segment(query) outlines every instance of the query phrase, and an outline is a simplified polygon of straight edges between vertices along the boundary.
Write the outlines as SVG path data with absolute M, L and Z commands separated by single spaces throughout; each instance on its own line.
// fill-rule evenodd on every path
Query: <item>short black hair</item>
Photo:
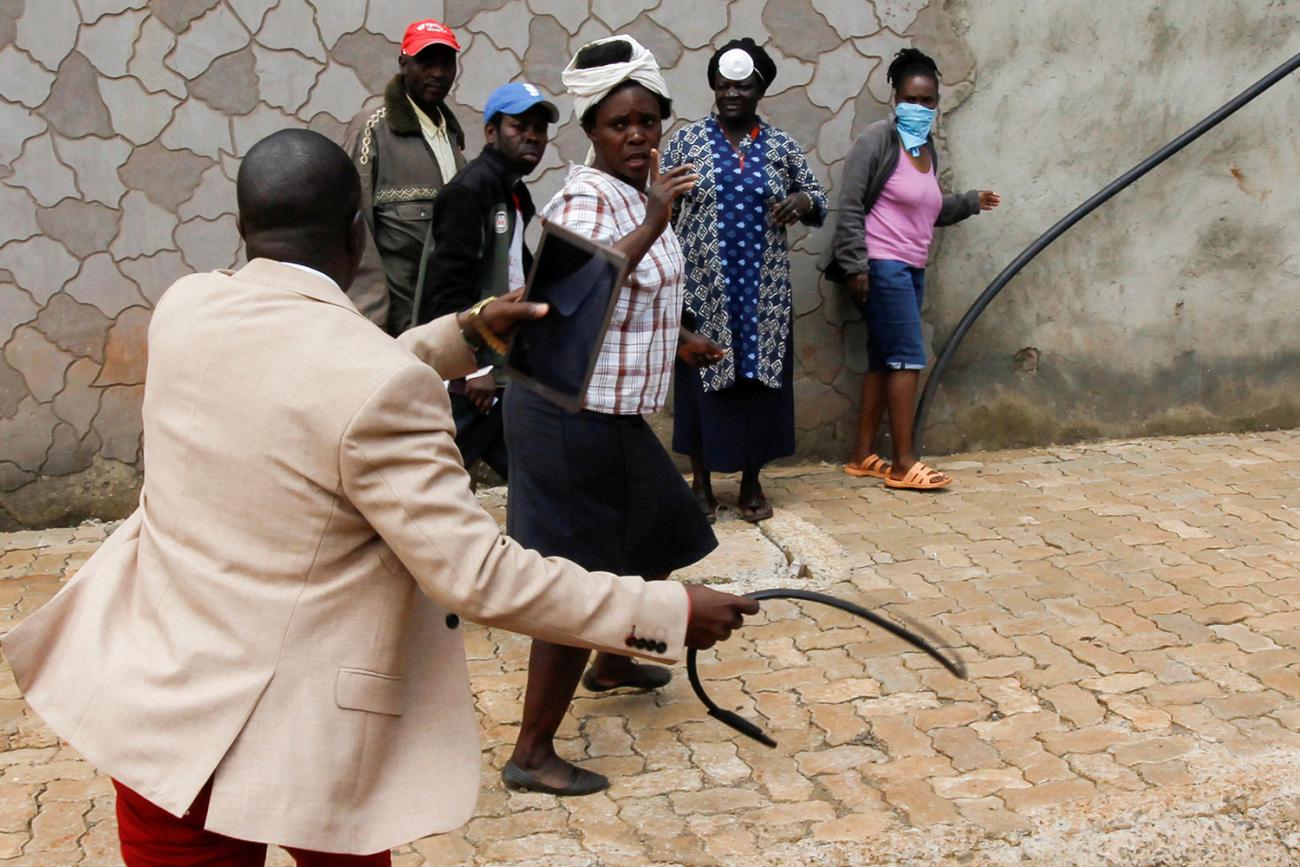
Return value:
M 359 175 L 347 153 L 337 144 L 319 133 L 304 129 L 292 128 L 278 131 L 257 142 L 243 158 L 236 178 L 236 197 L 243 228 L 249 233 L 270 233 L 318 230 L 341 233 L 346 232 L 360 205 Z
M 589 69 L 619 63 L 624 63 L 632 59 L 632 44 L 622 38 L 583 46 L 574 58 L 574 69 Z M 632 79 L 628 79 L 610 90 L 601 100 L 593 104 L 583 114 L 580 121 L 582 128 L 589 132 L 594 128 L 596 115 L 602 103 L 615 93 L 631 85 L 641 85 Z M 670 98 L 650 91 L 658 100 L 661 117 L 666 120 L 672 112 L 672 102 Z
M 941 75 L 934 60 L 920 50 L 913 48 L 906 48 L 899 50 L 887 69 L 887 81 L 896 94 L 907 79 L 916 76 L 930 77 L 938 88 Z

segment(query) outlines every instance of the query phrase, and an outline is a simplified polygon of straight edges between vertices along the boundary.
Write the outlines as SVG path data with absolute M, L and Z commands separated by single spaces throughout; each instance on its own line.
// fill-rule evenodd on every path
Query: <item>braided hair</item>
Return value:
M 906 79 L 915 76 L 924 76 L 933 79 L 937 88 L 941 75 L 933 59 L 918 49 L 912 48 L 904 48 L 897 52 L 887 69 L 887 81 L 896 94 Z

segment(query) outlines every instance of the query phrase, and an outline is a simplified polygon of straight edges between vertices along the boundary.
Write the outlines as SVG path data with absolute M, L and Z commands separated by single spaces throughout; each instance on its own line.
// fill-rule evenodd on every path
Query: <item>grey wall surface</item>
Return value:
M 1300 426 L 1300 74 L 1294 74 L 1072 229 L 1037 259 L 993 303 L 960 350 L 935 410 L 929 445 L 941 449 L 994 447 L 1098 437 Z M 935 288 L 927 312 L 939 347 L 978 292 L 1031 240 L 1087 197 L 1300 50 L 1300 2 L 987 2 L 962 0 L 946 4 L 955 27 L 976 54 L 978 77 L 969 98 L 945 119 L 950 171 L 958 185 L 990 186 L 1004 194 L 1004 207 L 946 232 L 930 275 Z
M 395 71 L 398 39 L 409 21 L 432 14 L 456 28 L 465 51 L 452 101 L 476 152 L 482 141 L 478 121 L 487 93 L 505 80 L 525 78 L 560 96 L 559 71 L 581 43 L 615 32 L 629 32 L 656 51 L 682 123 L 709 112 L 705 67 L 714 45 L 745 34 L 768 46 L 781 72 L 760 110 L 806 146 L 813 169 L 834 189 L 854 136 L 889 111 L 884 69 L 896 49 L 913 44 L 934 55 L 944 73 L 942 134 L 947 180 L 955 187 L 989 186 L 1004 194 L 1004 208 L 941 233 L 930 275 L 927 331 L 940 345 L 969 300 L 1028 241 L 1084 197 L 1300 47 L 1300 4 L 1251 0 L 977 2 L 970 0 L 137 0 L 0 0 L 0 529 L 120 516 L 133 506 L 142 472 L 140 410 L 146 358 L 145 333 L 157 297 L 181 273 L 240 264 L 232 188 L 240 157 L 260 137 L 283 126 L 310 126 L 332 136 Z M 930 448 L 1016 445 L 1099 435 L 1298 424 L 1297 252 L 1300 85 L 1293 78 L 1067 236 L 1004 293 L 966 343 L 937 408 Z M 813 266 L 827 233 L 793 231 L 798 439 L 801 456 L 839 458 L 855 424 L 857 391 L 865 363 L 865 330 L 839 289 L 820 280 Z M 565 98 L 557 98 L 565 115 L 533 186 L 540 201 L 559 188 L 568 161 L 582 159 L 587 144 Z

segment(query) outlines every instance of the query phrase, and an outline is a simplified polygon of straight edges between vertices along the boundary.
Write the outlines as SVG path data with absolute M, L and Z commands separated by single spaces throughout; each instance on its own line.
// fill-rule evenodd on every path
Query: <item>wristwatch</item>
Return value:
M 472 326 L 467 312 L 464 326 L 460 326 L 460 332 L 462 337 L 471 350 L 476 353 L 484 347 L 484 341 L 477 329 Z
M 497 300 L 496 296 L 488 296 L 473 305 L 466 313 L 469 330 L 473 331 L 477 338 L 477 342 L 462 330 L 466 340 L 473 346 L 480 347 L 485 345 L 498 355 L 504 355 L 507 350 L 506 344 L 486 326 L 482 318 L 482 311 L 490 303 Z

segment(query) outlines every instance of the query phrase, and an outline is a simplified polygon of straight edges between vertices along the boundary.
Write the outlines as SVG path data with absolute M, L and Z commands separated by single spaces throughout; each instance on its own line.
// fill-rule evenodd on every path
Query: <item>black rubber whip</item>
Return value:
M 934 659 L 953 675 L 961 679 L 966 679 L 966 668 L 959 658 L 944 656 L 931 641 L 860 606 L 827 594 L 800 589 L 767 589 L 744 594 L 746 598 L 757 600 L 774 599 L 788 599 L 813 602 L 829 606 L 869 621 L 905 641 Z M 709 715 L 731 728 L 769 747 L 775 747 L 777 743 L 756 724 L 731 711 L 719 707 L 707 694 L 699 678 L 696 659 L 697 651 L 693 648 L 688 650 L 686 663 L 689 682 L 696 695 L 706 708 Z

